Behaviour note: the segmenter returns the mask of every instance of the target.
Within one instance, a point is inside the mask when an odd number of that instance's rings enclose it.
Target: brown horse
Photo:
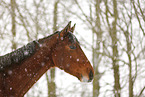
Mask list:
[[[71,22],[69,22],[67,26],[61,31],[57,31],[57,32],[47,37],[40,39],[40,40],[29,43],[21,48],[20,48],[15,51],[0,57],[0,97],[22,97],[45,72],[52,67],[57,67],[65,71],[66,72],[75,76],[81,81],[89,82],[93,79],[94,71],[90,63],[80,47],[79,43],[75,36],[72,34],[74,30],[74,25],[71,29]]]

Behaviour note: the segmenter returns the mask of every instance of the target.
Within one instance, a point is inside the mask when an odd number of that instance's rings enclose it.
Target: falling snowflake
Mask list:
[[[8,74],[11,75],[12,74],[12,70],[8,70]]]
[[[63,37],[61,37],[61,40],[63,40]]]
[[[26,56],[30,53],[28,51],[24,51],[24,55]]]
[[[41,62],[41,66],[44,66],[45,64],[45,62]]]
[[[44,45],[40,44],[38,45],[41,47]]]
[[[25,72],[27,72],[27,68],[25,68]]]
[[[10,90],[12,90],[12,87],[10,87]]]
[[[77,63],[79,60],[80,59],[77,59]]]

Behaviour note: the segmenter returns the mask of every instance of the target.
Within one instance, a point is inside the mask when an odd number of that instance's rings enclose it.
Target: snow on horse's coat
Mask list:
[[[94,73],[94,72],[93,68],[82,50],[78,41],[74,35],[73,36],[74,26],[71,29],[71,22],[69,22],[67,26],[61,31],[57,31],[57,32],[47,37],[37,40],[39,41],[34,41],[29,43],[21,48],[17,49],[17,50],[3,56],[0,56],[0,97],[21,97],[25,95],[25,94],[33,85],[46,71],[52,67],[57,67],[72,75],[77,77],[80,81],[85,81],[89,82],[93,79]]]

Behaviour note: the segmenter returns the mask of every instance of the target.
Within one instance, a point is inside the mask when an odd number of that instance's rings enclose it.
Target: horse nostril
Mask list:
[[[94,71],[90,70],[89,75],[89,81],[88,82],[92,81],[94,74],[93,76],[93,72]]]

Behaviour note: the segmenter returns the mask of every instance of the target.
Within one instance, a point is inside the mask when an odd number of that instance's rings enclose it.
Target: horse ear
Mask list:
[[[76,23],[75,25],[74,23],[74,25],[71,29],[72,34],[73,33],[75,28]]]
[[[61,31],[60,36],[61,37],[65,36],[71,29],[71,21],[70,21],[65,28]]]

